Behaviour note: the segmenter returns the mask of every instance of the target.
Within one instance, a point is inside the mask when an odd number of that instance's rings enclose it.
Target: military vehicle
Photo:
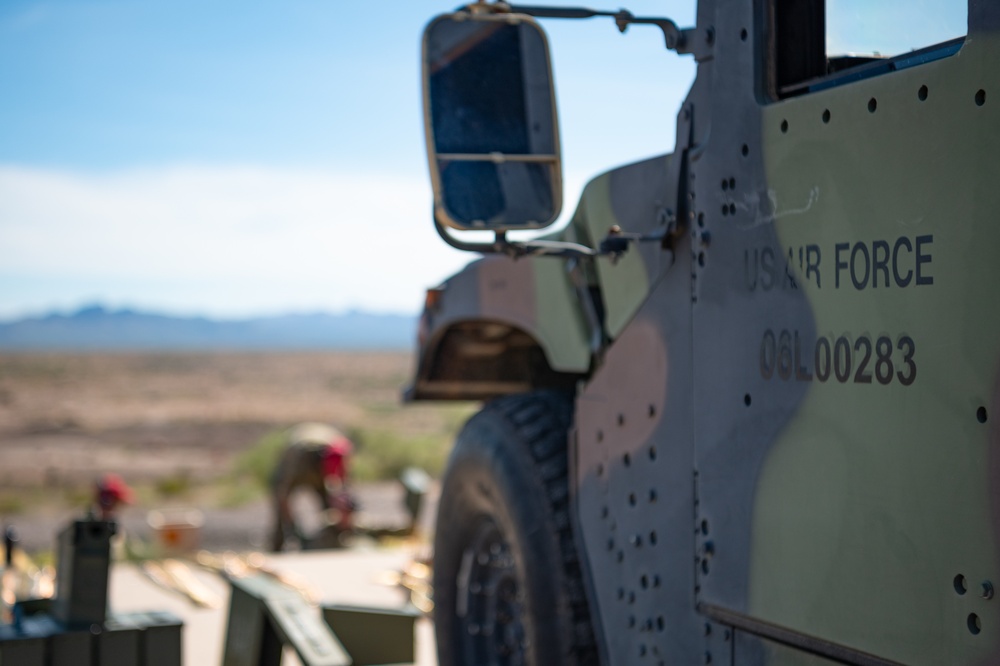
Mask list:
[[[460,433],[444,479],[435,540],[436,631],[441,664],[795,664],[1000,664],[1000,444],[1000,261],[1000,102],[1000,2],[968,0],[966,35],[895,55],[827,53],[824,0],[699,0],[694,27],[613,11],[477,3],[430,21],[423,39],[424,108],[436,228],[447,243],[485,255],[427,294],[411,400],[485,400]],[[671,153],[611,170],[589,182],[567,227],[534,240],[516,240],[513,231],[546,228],[562,209],[562,165],[545,18],[589,18],[662,31],[666,47],[697,62],[696,78],[676,118],[676,147]],[[922,3],[906,3],[895,11],[918,12]],[[892,30],[890,19],[866,30]]]

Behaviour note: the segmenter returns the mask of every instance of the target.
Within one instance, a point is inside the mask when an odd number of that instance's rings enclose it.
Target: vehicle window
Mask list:
[[[968,3],[961,0],[809,0],[774,0],[772,19],[774,53],[772,77],[775,97],[781,98],[798,95],[913,66],[951,55],[960,49],[967,30]]]
[[[869,0],[826,0],[826,40],[828,57],[847,55],[886,57],[903,54],[964,36],[967,31],[967,3],[963,0],[880,0],[876,3]]]

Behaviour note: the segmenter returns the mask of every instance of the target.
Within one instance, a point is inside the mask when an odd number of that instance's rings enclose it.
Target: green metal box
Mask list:
[[[414,608],[388,609],[329,604],[323,606],[323,617],[343,644],[353,661],[353,666],[371,666],[391,664],[412,664],[415,660],[414,635],[415,622],[421,613]]]

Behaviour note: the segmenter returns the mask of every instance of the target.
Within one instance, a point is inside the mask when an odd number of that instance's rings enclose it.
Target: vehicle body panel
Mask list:
[[[598,257],[588,279],[602,300],[607,348],[586,362],[586,319],[571,304],[579,295],[565,282],[543,316],[537,294],[559,282],[550,275],[543,287],[532,271],[539,259],[506,263],[511,287],[501,297],[470,291],[474,304],[438,324],[520,308],[533,315],[503,316],[534,332],[554,366],[581,373],[570,449],[579,546],[585,564],[594,624],[606,664],[677,663],[752,664],[1000,664],[1000,603],[991,592],[1000,579],[1000,267],[994,255],[1000,244],[1000,106],[1000,4],[970,0],[969,34],[960,47],[870,78],[831,80],[827,88],[776,101],[767,86],[769,1],[701,0],[698,13],[699,35],[711,28],[712,54],[699,60],[697,79],[680,111],[676,152],[605,173],[590,184],[564,238],[595,247],[612,224],[643,234],[676,216],[688,232],[675,244],[636,244],[618,262]],[[573,331],[572,353],[553,353],[561,327]]]

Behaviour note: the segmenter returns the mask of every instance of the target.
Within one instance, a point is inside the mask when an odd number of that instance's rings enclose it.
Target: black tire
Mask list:
[[[566,395],[552,390],[495,399],[468,421],[459,435],[444,478],[437,520],[434,563],[435,625],[440,666],[514,665],[541,666],[579,666],[599,663],[569,512],[567,434],[572,414],[572,400]]]

